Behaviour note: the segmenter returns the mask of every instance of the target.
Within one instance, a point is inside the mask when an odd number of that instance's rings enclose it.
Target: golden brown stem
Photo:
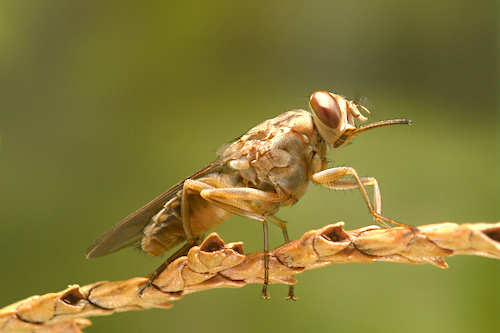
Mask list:
[[[216,233],[211,233],[201,245],[191,248],[187,255],[174,260],[154,281],[152,286],[144,290],[142,297],[137,297],[138,290],[148,281],[148,277],[138,277],[123,281],[111,282],[103,281],[84,286],[73,285],[60,292],[31,297],[8,306],[0,310],[0,332],[81,332],[81,329],[92,323],[86,317],[108,315],[118,312],[154,308],[168,308],[172,306],[170,302],[177,300],[188,294],[215,288],[238,288],[250,283],[264,283],[264,254],[260,252],[244,255],[242,242],[225,244]],[[443,223],[412,228],[379,229],[376,225],[345,232],[343,221],[319,229],[306,232],[301,238],[269,251],[269,282],[293,285],[297,282],[293,276],[307,270],[340,263],[368,263],[378,261],[387,261],[409,264],[431,264],[440,268],[448,268],[443,257],[455,255],[474,255],[500,259],[500,223],[492,224],[481,223],[460,225],[453,223]]]

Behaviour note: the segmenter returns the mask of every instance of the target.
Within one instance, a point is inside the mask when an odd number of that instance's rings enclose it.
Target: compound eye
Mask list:
[[[316,91],[311,95],[310,100],[310,105],[312,110],[325,125],[331,128],[338,128],[341,122],[341,118],[342,116],[341,112],[340,107],[336,99],[329,93],[325,91]]]

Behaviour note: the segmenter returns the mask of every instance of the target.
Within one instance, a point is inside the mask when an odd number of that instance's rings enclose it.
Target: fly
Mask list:
[[[178,183],[107,231],[88,248],[86,254],[87,258],[94,258],[109,254],[131,245],[139,243],[142,250],[153,256],[161,255],[185,241],[183,246],[173,254],[153,274],[149,280],[139,291],[139,296],[172,261],[185,254],[193,246],[200,243],[205,233],[217,227],[225,220],[234,214],[262,222],[264,234],[264,273],[262,298],[268,299],[267,286],[269,282],[268,231],[267,222],[271,222],[282,228],[285,243],[289,241],[285,222],[274,215],[280,207],[293,205],[305,194],[311,182],[336,190],[359,189],[370,212],[378,223],[385,227],[389,224],[406,226],[382,215],[380,190],[376,179],[371,177],[360,177],[352,167],[328,167],[326,156],[329,148],[336,149],[345,146],[359,133],[378,127],[397,124],[411,124],[409,119],[386,120],[356,127],[355,119],[364,123],[367,119],[358,108],[369,111],[356,103],[336,94],[324,91],[316,91],[309,98],[311,113],[304,110],[292,110],[260,123],[230,145],[223,146],[218,152],[219,158]],[[367,184],[374,187],[373,204],[366,189]],[[288,298],[296,299],[291,285]]]

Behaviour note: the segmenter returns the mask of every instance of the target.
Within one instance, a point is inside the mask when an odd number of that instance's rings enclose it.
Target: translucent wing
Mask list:
[[[86,258],[94,258],[109,254],[139,242],[143,234],[142,231],[152,218],[164,205],[168,201],[177,193],[181,190],[186,179],[193,179],[203,175],[211,171],[216,167],[224,164],[236,154],[231,154],[231,156],[224,156],[211,163],[175,185],[165,192],[160,195],[150,202],[130,215],[107,231],[88,247],[86,254]]]

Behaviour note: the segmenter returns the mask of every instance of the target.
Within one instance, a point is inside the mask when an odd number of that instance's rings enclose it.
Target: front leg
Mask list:
[[[311,175],[311,181],[329,188],[337,190],[344,190],[348,189],[359,188],[369,210],[370,214],[372,214],[377,222],[384,227],[389,227],[385,222],[395,225],[405,227],[409,227],[406,225],[385,217],[381,213],[381,197],[379,185],[375,178],[369,177],[359,177],[359,176],[353,167],[335,167],[318,172]],[[365,187],[365,185],[370,185],[374,186],[374,199],[375,205],[373,205]],[[353,179],[340,179],[347,175],[351,175]]]

